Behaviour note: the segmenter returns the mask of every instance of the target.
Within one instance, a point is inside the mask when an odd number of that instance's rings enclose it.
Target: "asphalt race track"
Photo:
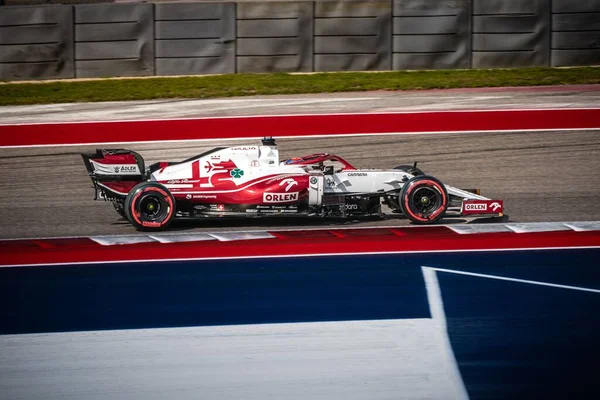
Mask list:
[[[282,139],[278,140],[281,158],[305,155],[323,151],[339,154],[358,167],[387,168],[418,161],[421,169],[451,185],[466,188],[481,188],[483,196],[504,199],[507,213],[513,222],[600,220],[600,208],[596,206],[600,183],[600,131],[547,132],[485,133],[316,138],[308,139]],[[124,103],[79,104],[6,107],[0,109],[0,124],[46,122],[242,115],[365,112],[389,112],[450,109],[578,108],[597,107],[600,102],[600,85],[547,88],[441,90],[420,92],[377,92],[205,100],[155,101]],[[94,150],[97,146],[0,149],[0,200],[4,206],[0,212],[0,238],[53,237],[135,233],[134,229],[117,215],[110,204],[93,201],[93,190],[79,153]],[[204,221],[174,225],[174,229],[189,231],[246,229],[288,226],[319,226],[341,222],[297,219],[271,220]],[[188,143],[124,144],[120,147],[139,151],[148,162],[184,159],[223,143],[215,141]],[[380,221],[360,221],[359,226],[408,224],[399,217]],[[455,218],[446,218],[445,223],[465,222]],[[226,143],[249,143],[245,140]]]
[[[573,221],[600,220],[600,208],[596,206],[600,183],[600,142],[598,130],[560,131],[446,133],[312,138],[282,138],[278,140],[281,158],[286,158],[324,151],[339,154],[359,168],[389,168],[418,161],[421,169],[453,186],[465,188],[479,188],[486,197],[503,199],[511,222]],[[0,138],[4,124],[110,121],[178,118],[345,113],[384,113],[449,110],[574,109],[596,108],[600,103],[600,84],[557,87],[473,89],[392,92],[341,93],[299,96],[279,96],[202,100],[167,100],[132,102],[94,103],[0,107]],[[111,204],[93,200],[94,193],[79,153],[92,151],[101,146],[2,147],[0,142],[0,200],[4,206],[0,212],[0,238],[21,238],[132,234],[136,231],[115,213]],[[377,226],[408,225],[403,216],[391,216],[383,220],[337,221],[299,218],[208,220],[172,224],[170,229],[185,232],[282,228],[287,226],[318,227],[333,225]],[[216,146],[253,143],[248,140],[207,141],[107,145],[135,150],[143,155],[147,164],[159,161],[180,160],[205,151]],[[447,224],[470,222],[450,215],[442,221]],[[82,125],[81,137],[88,134]],[[49,127],[47,135],[54,135]]]
[[[358,167],[387,168],[418,161],[420,168],[453,186],[468,188],[480,187],[485,196],[502,199],[512,222],[600,220],[600,208],[596,206],[600,184],[600,131],[556,132],[487,133],[328,138],[324,139],[282,139],[278,142],[282,158],[311,154],[317,151],[325,151],[339,154]],[[4,205],[0,222],[0,238],[95,235],[136,233],[134,229],[117,215],[110,204],[93,200],[94,192],[79,153],[96,149],[87,147],[0,149],[0,200]],[[279,227],[292,225],[319,226],[340,222],[298,219],[275,220],[256,220],[205,221],[174,225],[174,229],[190,231]],[[139,151],[148,162],[183,159],[221,144],[217,142],[197,142],[188,144],[137,144],[123,147]],[[405,219],[398,217],[380,221],[362,221],[357,226],[408,224]],[[465,222],[450,217],[445,223]]]

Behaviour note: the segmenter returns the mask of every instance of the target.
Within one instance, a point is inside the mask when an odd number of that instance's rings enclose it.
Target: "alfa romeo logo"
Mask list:
[[[241,178],[244,174],[243,170],[239,169],[240,168],[236,168],[230,171],[230,175],[234,178]]]

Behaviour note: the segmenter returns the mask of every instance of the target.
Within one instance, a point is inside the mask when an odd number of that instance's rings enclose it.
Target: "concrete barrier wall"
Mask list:
[[[0,7],[0,80],[125,76],[176,75],[251,72],[276,72],[480,68],[591,65],[600,64],[600,0],[401,0],[243,1],[234,2],[141,3]]]
[[[596,65],[600,64],[600,0],[552,0],[552,49],[551,54],[552,66]]]
[[[472,68],[521,67],[549,66],[550,42],[550,13],[549,0],[473,0],[472,57]]]
[[[237,72],[293,72],[300,71],[309,72],[313,70],[313,2],[246,2],[237,4]]]
[[[157,75],[180,75],[222,73],[235,73],[235,3],[208,4],[204,3],[187,3],[183,4],[156,4],[154,21],[155,43],[155,63]]]
[[[433,69],[470,68],[471,61],[470,57],[471,11],[471,0],[395,0],[393,10],[393,70],[412,69]]]
[[[78,5],[74,7],[75,23],[75,63],[76,77],[138,76],[154,75],[154,53],[153,4],[95,4],[93,5]]]
[[[35,7],[0,7],[0,79],[9,80],[68,78],[74,78],[73,43],[73,16],[71,6],[37,6]]]
[[[314,38],[315,46],[315,71],[330,71],[391,70],[391,5],[389,1],[331,1],[331,2],[315,2]]]

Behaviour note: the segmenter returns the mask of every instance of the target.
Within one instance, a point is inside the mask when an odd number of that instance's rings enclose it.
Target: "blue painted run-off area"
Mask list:
[[[600,249],[503,252],[416,254],[234,260],[14,268],[0,269],[0,334],[64,331],[237,324],[379,319],[431,318],[421,266],[425,266],[600,290]],[[600,398],[600,389],[596,382],[600,352],[600,293],[544,286],[437,271],[447,321],[450,340],[469,394],[473,398],[543,398],[570,397]]]

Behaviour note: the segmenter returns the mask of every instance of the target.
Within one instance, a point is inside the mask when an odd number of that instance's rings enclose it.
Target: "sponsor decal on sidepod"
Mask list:
[[[289,193],[263,193],[263,203],[281,203],[288,202],[297,201],[299,197],[299,192],[293,192]]]
[[[279,186],[287,185],[285,189],[286,192],[290,192],[289,191],[294,185],[297,186],[298,186],[298,182],[296,181],[292,178],[286,178],[279,183]]]
[[[348,173],[347,177],[352,177],[359,176],[364,177],[368,176],[368,174],[363,172],[355,172],[353,173]]]

